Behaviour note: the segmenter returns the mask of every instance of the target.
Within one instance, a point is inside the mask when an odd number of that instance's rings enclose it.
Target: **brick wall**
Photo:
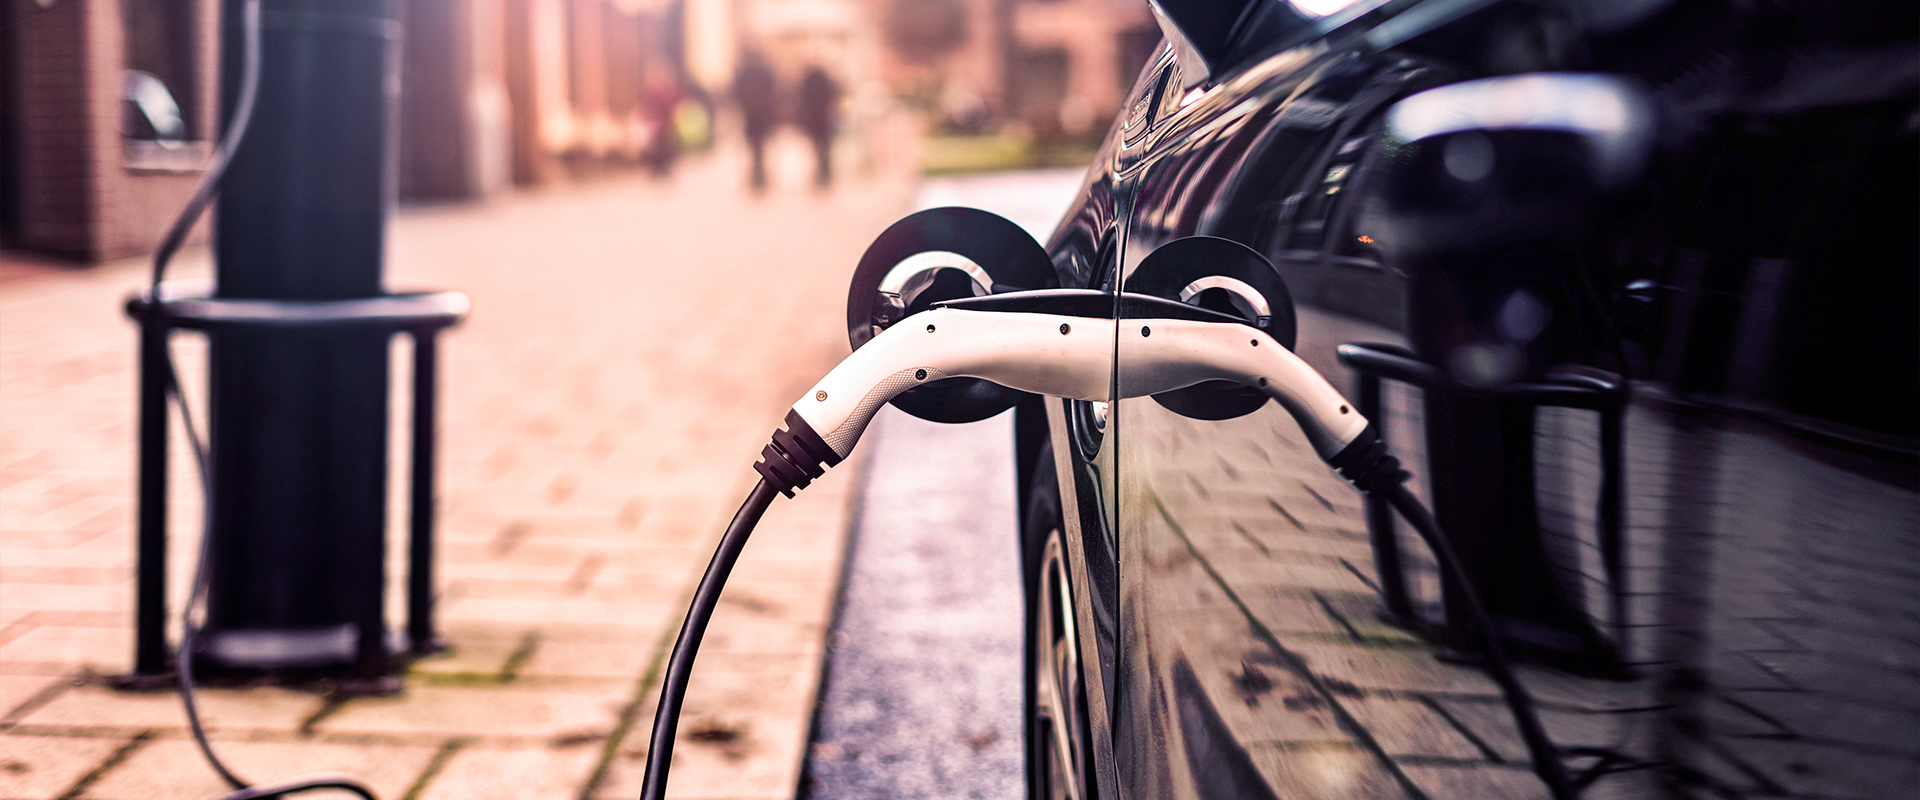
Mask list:
[[[45,11],[29,0],[7,0],[14,5],[16,55],[18,92],[19,164],[14,167],[20,195],[19,240],[22,246],[83,257],[97,249],[94,232],[97,191],[94,178],[97,168],[88,138],[94,122],[89,118],[86,97],[91,78],[85,66],[89,51],[85,35],[86,19],[96,11],[87,3],[59,4]]]
[[[18,107],[18,163],[8,167],[15,172],[20,199],[17,239],[20,246],[85,261],[99,261],[141,254],[154,247],[199,180],[200,170],[189,158],[142,166],[131,162],[121,139],[121,84],[126,62],[122,4],[106,0],[58,3],[44,10],[31,0],[5,0],[12,4]],[[190,95],[209,99],[217,96],[214,63],[217,0],[189,0],[194,40],[191,51],[201,79]],[[214,103],[199,102],[189,127],[197,133],[217,130]]]
[[[403,198],[451,199],[481,196],[511,183],[538,184],[564,178],[568,171],[596,173],[605,162],[630,161],[638,154],[637,118],[642,71],[657,20],[607,0],[453,0],[402,3],[406,23],[398,180]],[[218,77],[220,0],[137,0],[184,12],[186,59],[198,85],[175,87],[187,106],[189,132],[205,140],[180,149],[130,146],[122,137],[122,82],[128,59],[124,0],[62,0],[44,9],[34,0],[2,0],[11,16],[7,36],[18,135],[14,161],[0,168],[19,198],[10,234],[21,247],[84,261],[99,261],[150,253],[198,183],[220,127]],[[204,241],[205,222],[191,241]]]

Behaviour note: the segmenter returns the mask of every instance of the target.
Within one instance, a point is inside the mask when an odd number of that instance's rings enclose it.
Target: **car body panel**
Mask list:
[[[1471,232],[1467,219],[1415,208],[1401,194],[1420,162],[1384,129],[1392,103],[1431,87],[1550,66],[1498,51],[1504,37],[1551,39],[1566,23],[1546,3],[1367,4],[1189,88],[1170,47],[1149,62],[1050,249],[1063,286],[1117,288],[1159,246],[1192,235],[1223,236],[1261,251],[1301,302],[1298,354],[1346,392],[1360,380],[1334,353],[1347,341],[1405,348],[1445,368],[1529,291],[1552,313],[1522,350],[1530,376],[1570,367],[1628,373],[1633,399],[1618,411],[1622,548],[1617,572],[1604,556],[1606,414],[1592,409],[1523,404],[1387,381],[1377,425],[1415,475],[1414,490],[1462,529],[1508,530],[1487,556],[1519,576],[1500,613],[1507,636],[1532,640],[1557,668],[1523,669],[1562,745],[1604,745],[1671,766],[1603,778],[1615,793],[1740,796],[1818,790],[1878,797],[1913,786],[1920,733],[1912,676],[1920,665],[1920,498],[1913,478],[1920,419],[1915,349],[1915,82],[1910,31],[1883,37],[1838,23],[1818,29],[1810,3],[1780,11],[1797,26],[1788,56],[1756,50],[1737,33],[1762,23],[1676,6],[1589,36],[1587,62],[1639,80],[1659,105],[1658,156],[1633,185],[1604,192],[1551,183],[1535,209],[1564,226],[1514,233],[1481,251],[1442,248],[1449,225]],[[1045,404],[1063,505],[1101,796],[1146,798],[1535,796],[1541,793],[1490,681],[1473,668],[1434,660],[1448,645],[1444,581],[1413,536],[1392,532],[1416,618],[1381,621],[1379,548],[1361,498],[1328,470],[1279,406],[1224,420],[1191,420],[1141,397],[1104,407],[1049,399]],[[1497,153],[1550,157],[1568,145],[1550,135],[1491,132]],[[1126,337],[1117,342],[1116,382],[1127,380]],[[1529,272],[1513,272],[1511,252],[1534,253]]]

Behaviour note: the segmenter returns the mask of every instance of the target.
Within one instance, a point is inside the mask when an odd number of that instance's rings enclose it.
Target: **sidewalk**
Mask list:
[[[263,782],[328,769],[357,773],[389,799],[636,797],[659,666],[719,533],[755,477],[750,465],[787,406],[845,353],[844,286],[864,245],[905,210],[911,183],[903,173],[853,178],[821,195],[782,169],[768,197],[744,197],[741,155],[727,150],[683,165],[670,183],[625,176],[507,197],[481,205],[408,209],[397,216],[389,239],[388,285],[462,290],[473,298],[473,316],[443,340],[438,624],[454,652],[414,664],[401,697],[341,699],[275,688],[204,691],[201,705],[217,746],[241,776]],[[120,299],[144,280],[144,262],[117,262],[84,271],[9,270],[0,287],[0,760],[4,798],[207,798],[223,788],[188,739],[176,693],[119,693],[104,678],[131,668],[134,327],[119,314]],[[791,798],[807,733],[857,463],[832,472],[794,501],[776,502],[744,556],[706,639],[683,717],[672,795],[687,798]],[[183,595],[200,504],[182,446],[175,447],[171,586],[177,604]],[[203,347],[184,334],[178,344],[189,393],[203,401]],[[394,464],[389,551],[404,550],[404,460]],[[203,250],[181,258],[175,276],[207,276]],[[396,557],[390,570],[396,610],[405,566]],[[396,406],[394,441],[404,442],[404,405]]]

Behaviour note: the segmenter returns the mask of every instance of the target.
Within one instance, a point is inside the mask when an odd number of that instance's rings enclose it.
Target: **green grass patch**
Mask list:
[[[1100,140],[1085,137],[1039,140],[1024,136],[998,133],[978,135],[935,135],[925,140],[922,149],[922,172],[927,175],[946,175],[1010,170],[1086,166],[1098,152]]]

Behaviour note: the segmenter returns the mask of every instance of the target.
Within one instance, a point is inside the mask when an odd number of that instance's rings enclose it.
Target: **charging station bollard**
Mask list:
[[[467,300],[455,293],[389,295],[382,277],[386,220],[396,200],[393,167],[401,28],[396,0],[267,0],[262,5],[260,82],[252,123],[225,176],[215,210],[216,285],[211,296],[179,297],[171,289],[129,301],[128,311],[143,323],[139,603],[135,678],[165,672],[165,413],[159,359],[172,328],[201,329],[209,338],[209,576],[205,626],[190,657],[210,671],[319,670],[351,680],[381,681],[397,669],[384,617],[390,344],[393,333],[411,333],[415,346],[412,539],[407,650],[435,648],[431,618],[434,335],[464,317]],[[239,95],[241,0],[222,0],[222,117],[229,118]]]

